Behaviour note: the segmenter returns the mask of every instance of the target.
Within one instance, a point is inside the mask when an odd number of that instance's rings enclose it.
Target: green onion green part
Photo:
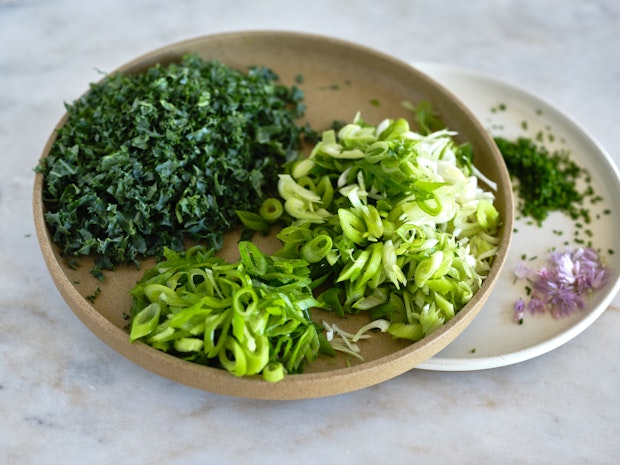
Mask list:
[[[131,291],[132,301],[130,335],[131,341],[142,341],[157,349],[187,360],[224,369],[236,376],[262,375],[267,381],[278,381],[287,373],[303,372],[304,363],[315,360],[320,349],[319,333],[310,316],[310,309],[321,305],[313,296],[310,283],[308,263],[301,259],[287,259],[265,255],[251,242],[242,241],[239,245],[241,260],[235,263],[228,263],[199,247],[180,253],[165,248],[165,259],[149,270]]]

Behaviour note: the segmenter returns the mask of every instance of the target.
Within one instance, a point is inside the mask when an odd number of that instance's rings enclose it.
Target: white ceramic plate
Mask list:
[[[611,158],[586,130],[562,112],[542,99],[520,88],[472,70],[430,63],[416,63],[415,67],[444,85],[465,103],[492,135],[513,138],[522,135],[534,139],[540,130],[544,136],[547,149],[568,149],[574,161],[591,172],[593,189],[605,200],[592,208],[593,220],[589,227],[593,234],[592,246],[601,250],[611,271],[608,285],[586,299],[586,310],[563,319],[555,319],[548,314],[533,316],[526,314],[523,325],[513,322],[513,305],[518,297],[526,298],[524,281],[515,282],[513,272],[522,255],[540,258],[527,264],[536,269],[546,259],[551,248],[566,249],[565,241],[570,241],[571,248],[578,245],[573,240],[576,229],[573,222],[560,213],[551,214],[540,227],[527,224],[527,219],[515,218],[515,232],[506,263],[496,287],[479,315],[459,337],[439,353],[416,368],[446,371],[464,371],[493,368],[521,362],[546,353],[569,341],[590,326],[604,311],[620,289],[620,253],[616,233],[620,228],[620,213],[616,204],[620,196],[620,175]],[[588,239],[584,232],[579,232],[577,238]],[[603,214],[604,210],[611,210],[611,214]],[[504,110],[499,109],[500,104],[506,105]]]

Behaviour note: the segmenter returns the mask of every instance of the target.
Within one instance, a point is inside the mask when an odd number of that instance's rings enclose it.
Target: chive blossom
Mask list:
[[[555,318],[566,317],[586,308],[584,297],[605,285],[609,276],[609,271],[603,265],[597,252],[591,248],[580,247],[575,249],[568,249],[564,252],[552,251],[546,264],[534,272],[525,272],[525,268],[519,263],[514,275],[531,283],[527,304],[519,297],[513,308],[515,322],[521,322],[526,309],[530,314],[549,313]]]

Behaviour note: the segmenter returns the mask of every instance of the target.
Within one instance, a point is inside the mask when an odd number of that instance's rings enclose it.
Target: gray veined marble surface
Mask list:
[[[414,370],[387,382],[356,392],[323,399],[285,402],[252,401],[210,394],[179,385],[141,369],[109,348],[78,321],[57,292],[47,272],[36,241],[31,212],[32,170],[51,130],[63,112],[63,103],[79,96],[102,70],[109,71],[147,51],[187,38],[219,32],[252,29],[284,29],[329,35],[360,43],[406,60],[455,64],[491,73],[545,97],[586,127],[620,164],[620,47],[620,4],[616,0],[384,1],[266,1],[0,0],[0,401],[0,464],[140,464],[315,463],[616,464],[620,456],[620,378],[617,357],[620,347],[620,300],[617,295],[598,321],[572,341],[547,354],[519,364],[491,370],[455,373]]]

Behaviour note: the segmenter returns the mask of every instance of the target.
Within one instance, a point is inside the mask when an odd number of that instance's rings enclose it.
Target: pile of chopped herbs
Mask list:
[[[546,219],[550,212],[560,211],[568,215],[574,220],[581,219],[588,223],[590,222],[588,210],[582,207],[583,200],[587,196],[594,194],[590,185],[584,191],[580,191],[577,186],[579,179],[588,179],[587,172],[570,159],[568,153],[564,151],[551,151],[527,137],[519,137],[514,141],[499,136],[494,139],[506,163],[510,176],[519,183],[514,187],[519,198],[517,206],[519,213],[534,220],[540,225]]]
[[[303,92],[298,88],[279,85],[277,74],[264,67],[252,67],[245,73],[228,67],[217,61],[206,61],[190,53],[178,63],[154,66],[142,73],[129,75],[118,73],[106,76],[100,83],[91,85],[89,93],[67,106],[68,119],[58,132],[49,154],[35,169],[44,175],[45,218],[55,242],[67,256],[96,255],[98,267],[107,268],[119,263],[138,263],[143,256],[159,256],[164,247],[182,251],[185,239],[200,241],[211,248],[220,249],[224,232],[239,223],[235,210],[254,210],[277,181],[277,175],[283,163],[296,156],[305,128],[296,125],[296,120],[304,113]]]
[[[495,193],[483,189],[478,176],[484,176],[473,166],[471,145],[457,145],[452,137],[457,133],[444,129],[425,135],[412,131],[406,119],[386,119],[375,126],[364,121],[358,116],[339,130],[326,130],[307,158],[287,165],[278,182],[279,197],[266,209],[269,215],[241,212],[245,227],[263,231],[278,218],[270,212],[280,212],[279,222],[282,228],[277,235],[283,246],[275,253],[277,257],[306,260],[310,265],[315,287],[328,282],[328,288],[318,296],[319,303],[340,317],[366,311],[371,320],[387,320],[387,332],[395,337],[417,341],[440,327],[462,309],[478,290],[486,277],[499,246],[500,215],[494,206]]]
[[[229,263],[212,255],[212,251],[200,246],[194,247],[181,254],[168,249],[164,251],[165,260],[148,270],[132,290],[132,317],[130,341],[140,340],[157,349],[188,361],[226,370],[236,376],[262,375],[265,380],[273,382],[281,380],[284,375],[303,372],[304,362],[313,362],[321,349],[331,353],[310,316],[310,308],[320,305],[312,295],[310,272],[306,261],[266,256],[251,242],[241,241],[239,245],[240,261]]]
[[[190,361],[225,369],[237,376],[262,374],[267,381],[279,381],[288,373],[300,373],[305,361],[311,363],[321,353],[334,354],[337,350],[363,360],[356,342],[369,336],[366,332],[379,330],[397,338],[417,341],[444,325],[470,301],[488,274],[499,245],[500,214],[494,206],[495,194],[482,188],[469,144],[457,145],[452,137],[457,133],[444,129],[424,135],[412,131],[406,119],[386,119],[376,126],[367,123],[358,115],[353,122],[324,132],[308,157],[287,164],[279,175],[277,196],[265,199],[258,210],[238,210],[238,214],[247,230],[268,233],[274,225],[282,248],[266,256],[251,241],[239,241],[239,262],[228,263],[192,248],[188,254],[165,252],[166,260],[151,268],[131,291],[132,296],[130,341],[141,341],[157,349]],[[342,318],[365,311],[370,321],[354,334],[322,321],[325,337],[310,313],[312,308],[321,308]]]

